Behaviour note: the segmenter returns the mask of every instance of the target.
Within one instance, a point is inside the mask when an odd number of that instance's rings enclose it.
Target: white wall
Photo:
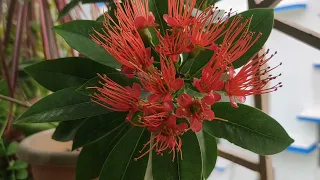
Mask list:
[[[306,107],[310,106],[316,101],[320,102],[319,91],[317,94],[315,88],[320,88],[320,79],[314,77],[320,77],[320,69],[316,73],[312,65],[314,61],[320,62],[320,51],[312,48],[274,29],[265,47],[272,51],[278,51],[278,53],[270,63],[271,66],[279,64],[280,61],[284,64],[274,72],[276,74],[281,72],[282,76],[279,78],[285,86],[278,91],[270,94],[270,115],[279,121],[294,139],[301,141],[305,141],[309,140],[313,141],[317,141],[317,125],[296,120],[296,116]],[[320,177],[318,165],[319,161],[319,156],[317,151],[307,155],[303,155],[286,151],[272,157],[275,171],[275,180],[318,180]],[[312,29],[313,31],[320,32],[320,0],[309,0],[307,10],[296,10],[288,12],[283,12],[277,13],[280,17]],[[226,173],[227,175],[221,173],[215,172],[212,179],[225,180],[258,180],[256,173],[238,166],[231,166]],[[233,6],[235,11],[237,9],[241,12],[245,10],[247,6],[246,0],[223,0],[218,5],[219,8],[228,9]],[[315,86],[316,80],[319,85]]]

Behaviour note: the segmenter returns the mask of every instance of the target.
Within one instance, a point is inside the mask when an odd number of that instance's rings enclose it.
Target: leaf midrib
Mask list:
[[[64,106],[60,107],[47,110],[37,113],[28,115],[28,116],[21,118],[24,119],[34,116],[48,112],[58,110],[63,108],[67,108],[69,107],[81,105],[89,103],[93,103],[91,101],[88,101],[80,103]],[[17,122],[20,121],[19,118]],[[110,113],[108,112],[107,112],[105,113]]]
[[[225,123],[229,123],[233,125],[233,126],[237,126],[252,132],[254,132],[260,135],[268,138],[274,140],[278,140],[283,142],[287,142],[285,140],[281,139],[279,139],[270,135],[266,134],[260,132],[247,127],[233,122],[232,121],[229,121]],[[210,134],[209,131],[208,133]]]
[[[136,144],[135,145],[134,149],[132,151],[130,158],[128,160],[126,167],[122,176],[121,180],[123,180],[123,179],[125,176],[125,174],[128,168],[134,154],[139,143],[142,136],[145,131],[145,129],[144,127],[138,139]]]
[[[84,77],[79,77],[74,75],[68,74],[60,73],[53,71],[46,70],[42,69],[38,69],[37,67],[37,71],[41,71],[49,73],[56,74],[69,77],[72,77],[86,81],[91,80],[89,79],[88,79]],[[33,74],[33,73],[29,71],[29,72]]]
[[[125,117],[125,115],[122,116],[117,118],[110,122],[110,124],[106,124],[96,129],[92,132],[91,131],[91,135],[104,128],[107,126],[108,126],[112,123],[114,123],[114,122],[119,120],[121,118]],[[97,141],[101,139],[107,135],[108,135],[116,130],[125,124],[125,122],[124,122],[120,124],[113,130],[112,130],[108,133],[104,135],[103,135],[97,139],[93,141]],[[88,144],[88,143],[87,141],[84,145]],[[93,137],[95,136],[88,136],[92,138]],[[89,118],[86,119],[86,120],[87,121]],[[90,142],[92,141],[91,139]]]

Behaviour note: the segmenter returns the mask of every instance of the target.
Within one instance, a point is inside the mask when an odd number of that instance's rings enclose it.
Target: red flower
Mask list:
[[[194,78],[193,84],[201,93],[205,93],[209,96],[207,96],[202,100],[209,101],[208,104],[212,104],[220,100],[221,100],[221,95],[213,91],[221,91],[224,87],[223,75],[226,69],[226,66],[221,65],[220,60],[220,59],[216,57],[216,53],[209,62],[202,70],[202,75],[200,79]]]
[[[245,64],[242,68],[236,75],[233,67],[229,67],[229,79],[225,86],[226,92],[230,99],[232,106],[237,108],[238,106],[236,102],[236,99],[243,103],[246,99],[246,96],[257,94],[263,94],[275,91],[280,87],[283,87],[281,82],[271,87],[267,87],[267,84],[271,81],[275,79],[279,76],[281,76],[281,74],[274,76],[271,75],[267,76],[269,72],[281,65],[281,64],[273,68],[267,67],[263,67],[274,55],[266,59],[264,58],[268,52],[260,56],[256,55],[253,56],[249,62]]]
[[[209,120],[209,121],[213,120],[215,116],[213,111],[211,109],[211,105],[213,104],[207,104],[208,102],[203,99],[202,99],[201,103],[198,98],[192,99],[192,97],[186,93],[179,95],[178,100],[179,107],[176,111],[176,116],[180,118],[185,118],[189,120],[190,122],[191,130],[195,132],[199,132],[202,128],[202,124],[203,120]]]
[[[182,79],[176,78],[176,70],[174,65],[172,61],[160,54],[161,72],[155,68],[154,67],[150,67],[148,72],[142,72],[138,74],[139,77],[142,84],[143,85],[145,90],[152,93],[147,99],[151,102],[165,101],[164,102],[173,100],[172,99],[172,93],[180,89],[184,86],[184,80]]]
[[[143,151],[146,147],[150,147],[146,152],[139,157],[134,160],[137,160],[144,156],[154,149],[158,154],[162,155],[165,150],[169,149],[173,156],[173,161],[174,161],[176,153],[177,152],[181,152],[182,145],[182,141],[180,136],[185,132],[187,131],[188,127],[189,126],[185,123],[176,124],[176,117],[173,115],[169,115],[167,118],[162,120],[162,124],[158,121],[158,118],[156,118],[155,122],[159,122],[161,126],[157,129],[152,130],[154,133],[150,140],[146,143],[141,151]],[[149,146],[152,145],[151,147]]]
[[[191,52],[193,49],[194,48],[186,34],[182,31],[172,30],[168,30],[167,29],[166,34],[163,38],[163,35],[162,37],[159,31],[155,31],[157,32],[157,36],[160,42],[159,45],[158,45],[155,47],[158,52],[170,57],[170,59],[174,62],[178,61],[179,57],[180,54],[186,52]]]
[[[99,92],[92,95],[92,101],[104,107],[113,111],[128,112],[130,113],[126,116],[126,121],[130,121],[135,113],[136,112],[140,109],[139,104],[141,100],[140,98],[141,92],[142,90],[140,85],[136,83],[133,84],[132,88],[130,87],[123,87],[112,80],[105,75],[101,76],[102,75],[98,74],[102,81],[102,82],[99,83],[103,86],[102,88],[98,87],[90,87],[95,89]]]
[[[115,0],[115,3],[117,7],[116,14],[116,16],[119,22],[119,25],[123,27],[121,28],[124,29],[128,31],[132,30],[133,26],[136,29],[142,29],[146,28],[150,26],[158,26],[155,22],[155,18],[153,14],[149,9],[148,0],[125,0],[125,1],[122,6],[119,1]]]
[[[95,35],[91,36],[94,42],[101,46],[119,62],[123,65],[122,72],[128,75],[128,77],[132,77],[134,73],[137,69],[146,69],[151,66],[154,60],[151,56],[151,48],[145,48],[144,44],[141,38],[135,35],[135,33],[122,31],[119,26],[113,27],[105,23],[105,34],[98,33],[100,32],[95,31]],[[133,31],[137,33],[136,30]]]
[[[163,17],[169,26],[178,28],[182,28],[184,29],[193,24],[194,20],[195,19],[191,16],[196,4],[196,0],[191,0],[187,1],[183,0],[168,0],[168,14],[165,14]]]
[[[201,14],[198,15],[191,29],[190,30],[190,39],[191,41],[194,45],[203,49],[207,49],[214,50],[214,52],[217,48],[217,44],[216,46],[215,42],[217,40],[224,35],[224,30],[229,20],[229,19],[231,12],[229,13],[225,16],[218,17],[220,14],[220,10],[217,10],[217,8],[211,7],[206,8]]]
[[[224,57],[224,61],[228,64],[232,63],[244,55],[257,41],[261,36],[263,34],[259,33],[255,37],[255,33],[249,31],[249,29],[251,22],[252,18],[251,16],[248,20],[247,18],[242,24],[243,17],[239,16],[236,16],[233,20],[230,25],[224,33],[224,38],[222,43],[218,49],[218,52],[217,52],[220,56]]]

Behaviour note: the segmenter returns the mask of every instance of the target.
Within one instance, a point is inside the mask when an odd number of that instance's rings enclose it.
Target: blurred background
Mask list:
[[[290,25],[294,30],[289,30],[278,24],[278,28],[275,28],[265,46],[273,52],[279,52],[270,63],[271,67],[283,61],[283,65],[274,73],[282,73],[281,80],[285,86],[280,90],[262,97],[263,110],[276,119],[288,132],[295,141],[287,150],[277,155],[270,157],[272,162],[271,167],[273,174],[265,180],[320,180],[320,160],[318,144],[320,135],[320,35],[320,0],[284,0],[274,7],[276,19]],[[57,127],[55,123],[39,124],[27,124],[11,125],[14,119],[33,103],[51,93],[39,85],[30,77],[22,71],[24,67],[43,60],[69,56],[78,56],[79,54],[68,46],[63,39],[52,32],[51,27],[71,20],[82,19],[96,19],[106,12],[108,3],[82,4],[75,0],[32,0],[28,1],[12,0],[0,0],[0,104],[0,132],[4,132],[2,139],[6,152],[1,152],[1,142],[0,147],[0,178],[12,171],[22,174],[20,179],[28,179],[28,168],[5,170],[7,157],[13,164],[23,163],[16,159],[15,154],[18,143],[25,137],[40,131]],[[258,173],[221,157],[219,157],[216,168],[211,176],[211,180],[255,180],[262,179]],[[239,13],[248,9],[249,5],[247,0],[221,0],[215,5],[221,9],[227,10],[231,8]],[[258,156],[232,145],[225,141],[220,141],[220,145],[230,151],[258,162]],[[250,105],[255,106],[255,101],[253,97],[246,102]],[[254,2],[264,4],[262,0]],[[300,31],[301,36],[296,31]],[[316,41],[314,37],[319,37]]]

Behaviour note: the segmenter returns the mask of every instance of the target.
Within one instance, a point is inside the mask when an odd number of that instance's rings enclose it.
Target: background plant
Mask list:
[[[73,19],[86,18],[83,11],[80,6],[76,7],[62,18],[58,19],[58,14],[69,2],[65,0],[47,0],[43,1],[29,0],[22,1],[18,0],[1,0],[0,3],[0,89],[0,151],[5,152],[9,149],[11,154],[16,151],[11,151],[12,143],[23,139],[24,137],[43,130],[56,127],[58,123],[26,124],[13,124],[13,121],[18,117],[29,107],[44,96],[48,95],[51,92],[39,85],[36,81],[23,71],[24,68],[32,64],[43,61],[47,59],[56,58],[67,55],[72,56],[78,54],[74,50],[52,32],[51,28],[55,25],[69,21]],[[2,165],[0,178],[8,179],[12,178],[22,179],[22,171],[17,174],[15,167],[17,162],[20,168],[26,165],[21,166],[21,162],[15,160],[14,155],[9,156],[5,153],[0,153]],[[92,10],[98,12],[97,8],[93,6]]]

